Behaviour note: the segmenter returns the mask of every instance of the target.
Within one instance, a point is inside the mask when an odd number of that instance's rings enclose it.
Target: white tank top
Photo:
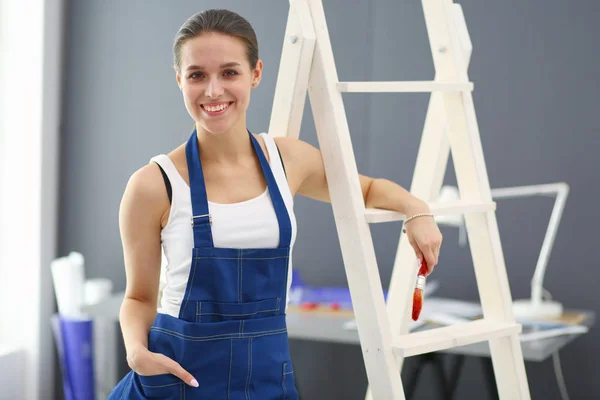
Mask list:
[[[163,168],[172,186],[172,199],[168,222],[161,232],[163,259],[161,270],[161,296],[158,312],[170,315],[177,318],[185,292],[191,268],[192,250],[194,246],[193,233],[190,223],[192,212],[190,188],[167,155],[162,154],[152,158],[150,162],[156,162]],[[219,204],[209,201],[209,212],[212,217],[212,231],[214,246],[220,248],[270,248],[277,247],[279,243],[279,226],[268,188],[261,195],[246,201],[230,204]],[[296,236],[297,225],[293,209],[293,198],[287,182],[280,156],[273,138],[265,132],[259,135],[264,140],[268,153],[269,163],[291,220],[292,232],[287,284],[286,309],[289,302],[289,294],[292,272],[292,251]]]

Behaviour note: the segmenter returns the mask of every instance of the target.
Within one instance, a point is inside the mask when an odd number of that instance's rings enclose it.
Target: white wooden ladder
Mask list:
[[[437,351],[483,341],[489,342],[500,399],[531,399],[518,335],[522,330],[512,314],[512,301],[497,224],[471,92],[473,88],[467,73],[471,52],[471,45],[461,7],[450,0],[421,0],[436,73],[434,81],[414,82],[339,82],[323,7],[322,0],[291,0],[269,129],[271,135],[298,138],[305,100],[308,92],[320,148],[325,165],[333,210],[369,384],[367,398],[383,399],[405,399],[400,373],[404,357]],[[484,318],[476,321],[414,333],[408,332],[417,267],[414,253],[403,233],[400,237],[386,304],[384,297],[369,224],[403,220],[405,216],[397,212],[365,208],[345,110],[342,99],[342,92],[431,92],[430,100],[410,192],[427,202],[435,215],[464,214]],[[461,200],[453,204],[435,204],[443,181],[451,149]]]

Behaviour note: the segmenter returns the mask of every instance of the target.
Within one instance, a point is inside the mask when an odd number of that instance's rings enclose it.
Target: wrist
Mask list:
[[[407,205],[405,213],[404,213],[407,218],[409,218],[412,216],[419,214],[427,213],[431,213],[430,209],[427,203],[417,198],[415,198]]]

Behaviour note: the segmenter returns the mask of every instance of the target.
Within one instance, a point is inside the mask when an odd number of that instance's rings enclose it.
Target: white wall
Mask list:
[[[55,256],[56,240],[58,139],[60,111],[60,74],[62,47],[63,0],[34,0],[22,1],[0,0],[0,345],[4,350],[0,355],[0,365],[11,365],[22,351],[23,358],[21,379],[2,379],[2,394],[19,393],[18,399],[39,399],[52,397],[54,374],[53,341],[48,320],[55,306],[48,264]]]
[[[23,368],[24,366],[25,352],[11,349],[0,346],[0,380],[2,388],[0,392],[0,400],[11,400],[23,398],[23,386],[16,382],[23,382],[22,378],[24,374]]]

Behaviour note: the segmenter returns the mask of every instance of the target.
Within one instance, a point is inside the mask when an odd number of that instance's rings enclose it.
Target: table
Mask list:
[[[475,356],[481,359],[486,377],[488,389],[493,399],[498,397],[488,343],[482,342],[444,350],[419,356],[421,361],[414,374],[410,376],[404,386],[408,399],[412,395],[419,377],[421,368],[428,363],[434,364],[437,372],[436,376],[443,391],[442,396],[447,399],[453,399],[454,390],[466,356]],[[344,310],[336,311],[323,311],[319,310],[305,311],[290,305],[287,316],[288,338],[295,340],[304,340],[351,344],[359,345],[358,330],[344,329],[344,324],[353,318],[352,312]],[[577,338],[579,334],[573,334],[522,342],[522,351],[525,361],[541,362]],[[95,305],[85,307],[82,311],[93,317],[102,317],[117,320],[124,293],[116,293],[106,300]],[[565,313],[582,313],[584,318],[581,324],[591,328],[595,322],[595,313],[587,310],[565,310]],[[454,358],[448,378],[444,372],[442,362],[444,356]],[[432,329],[432,325],[426,324],[417,330]]]
[[[442,389],[442,398],[447,399],[453,399],[456,386],[466,356],[476,356],[481,360],[487,387],[491,398],[498,398],[494,372],[490,354],[488,342],[480,342],[474,344],[443,350],[438,352],[419,355],[420,363],[414,372],[404,384],[407,398],[412,397],[421,371],[426,364],[431,364],[435,367],[437,383]],[[288,328],[288,335],[290,339],[319,341],[360,345],[358,331],[345,329],[344,324],[353,317],[351,312],[311,311],[303,311],[291,306],[287,316]],[[572,334],[522,342],[522,351],[525,361],[540,362],[550,357],[556,352],[577,338],[581,334]],[[565,310],[565,314],[584,314],[584,319],[579,323],[590,328],[595,322],[595,312],[583,310]],[[444,357],[451,358],[450,373],[446,376],[442,362]],[[426,324],[417,330],[432,329],[434,325]]]
[[[287,317],[289,338],[298,339],[345,343],[350,344],[359,344],[358,331],[345,329],[344,324],[353,317],[351,313],[343,312],[336,314],[332,312],[321,312],[301,311],[291,307]],[[524,342],[522,342],[522,349],[525,360],[539,362],[545,360],[555,352],[574,340],[578,335],[566,335]],[[490,353],[487,342],[480,342],[474,344],[443,350],[444,353],[489,357]],[[586,316],[581,324],[589,327],[593,326],[595,319],[595,313],[591,311],[579,310],[565,310],[566,313],[582,313]],[[420,330],[434,328],[429,324],[425,324]]]

